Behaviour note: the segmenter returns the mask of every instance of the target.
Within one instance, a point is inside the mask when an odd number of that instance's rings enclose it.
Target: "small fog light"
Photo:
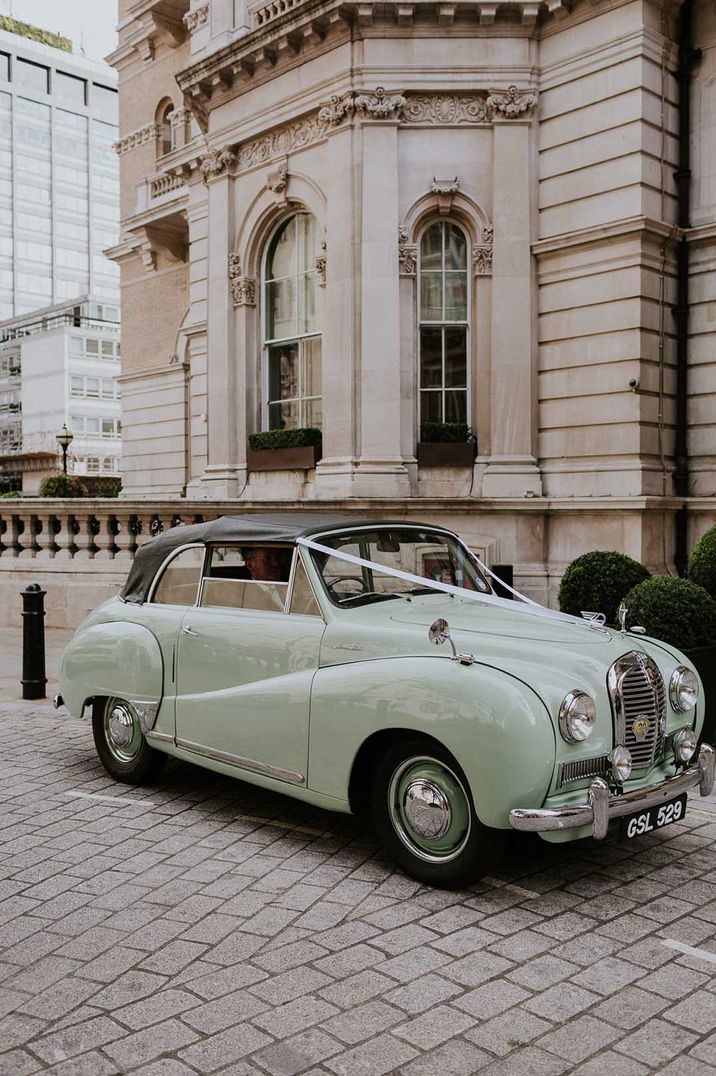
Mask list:
[[[622,784],[628,780],[632,770],[632,758],[628,749],[623,746],[619,745],[613,749],[610,756],[611,772],[614,779],[618,784]]]
[[[680,763],[686,763],[690,761],[696,750],[697,743],[695,734],[691,728],[684,728],[675,734],[673,742],[675,754]]]

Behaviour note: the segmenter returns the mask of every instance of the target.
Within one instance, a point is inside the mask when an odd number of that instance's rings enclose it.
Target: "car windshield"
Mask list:
[[[340,557],[313,551],[312,556],[327,593],[333,603],[340,606],[352,606],[430,592],[437,593],[429,584],[434,581],[484,593],[490,593],[490,587],[469,552],[454,537],[435,531],[411,528],[386,528],[333,535],[314,539],[319,544],[382,566],[424,578],[424,585],[381,572],[380,568],[354,564]]]

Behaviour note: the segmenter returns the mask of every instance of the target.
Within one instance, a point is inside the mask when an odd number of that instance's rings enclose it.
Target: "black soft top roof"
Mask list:
[[[346,529],[373,524],[380,526],[427,526],[423,524],[366,519],[354,516],[304,511],[272,512],[258,514],[226,516],[201,524],[176,526],[139,547],[120,595],[126,602],[142,604],[146,600],[153,580],[159,568],[170,553],[181,546],[192,543],[217,544],[228,542],[292,542],[301,537],[307,537],[331,529]]]

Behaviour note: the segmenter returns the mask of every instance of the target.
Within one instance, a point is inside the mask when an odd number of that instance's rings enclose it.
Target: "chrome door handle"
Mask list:
[[[192,636],[198,636],[199,633],[195,631],[189,626],[183,626],[181,630],[185,633]]]

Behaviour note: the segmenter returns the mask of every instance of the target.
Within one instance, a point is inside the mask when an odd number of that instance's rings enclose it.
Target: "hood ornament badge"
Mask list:
[[[589,611],[581,611],[582,618],[600,627],[604,626],[606,622],[606,618],[605,613]]]

